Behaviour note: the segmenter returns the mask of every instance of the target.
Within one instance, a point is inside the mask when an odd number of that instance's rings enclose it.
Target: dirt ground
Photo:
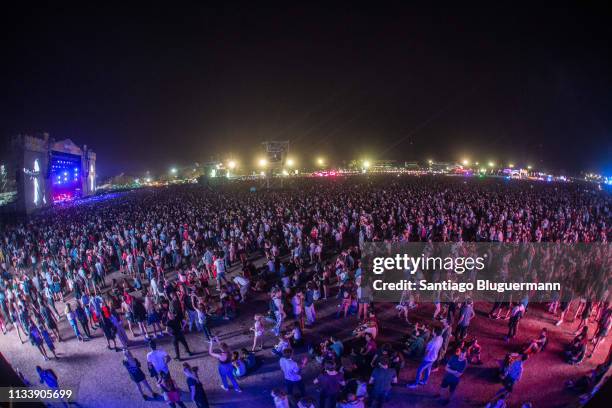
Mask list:
[[[486,317],[490,304],[476,304],[477,315],[470,328],[470,334],[476,335],[482,345],[482,365],[468,366],[455,395],[448,407],[482,407],[501,387],[495,380],[495,371],[507,351],[518,351],[544,327],[548,327],[550,340],[546,351],[526,361],[523,377],[515,387],[509,406],[519,408],[522,402],[531,401],[534,407],[564,407],[577,406],[579,396],[564,389],[565,381],[587,373],[604,360],[610,347],[609,338],[592,358],[577,366],[567,365],[562,358],[562,350],[571,339],[577,322],[568,322],[559,327],[554,327],[554,318],[544,310],[544,305],[531,304],[525,318],[521,321],[518,335],[508,345],[503,338],[507,330],[507,320],[491,320]],[[35,366],[51,367],[57,374],[61,385],[76,389],[78,405],[84,407],[165,407],[163,400],[143,401],[121,362],[123,353],[108,350],[101,330],[96,331],[93,340],[81,343],[76,340],[66,320],[62,319],[60,326],[61,335],[66,341],[56,344],[59,358],[45,362],[40,354],[29,342],[21,344],[14,329],[0,339],[0,351],[15,368],[21,370],[32,383],[38,383]],[[270,389],[283,385],[283,378],[277,360],[269,350],[275,341],[271,333],[266,338],[266,349],[256,353],[263,363],[257,370],[239,381],[244,393],[222,390],[216,368],[216,360],[207,355],[208,344],[201,333],[191,333],[186,336],[190,347],[197,354],[184,360],[200,367],[200,376],[212,407],[273,407]],[[405,384],[414,379],[419,361],[409,361],[401,372],[399,385],[394,388],[386,407],[430,407],[441,406],[438,396],[444,369],[432,373],[428,384],[415,390],[405,388]],[[253,313],[267,310],[267,297],[263,294],[255,294],[240,309],[240,315],[235,319],[211,325],[211,330],[235,350],[251,346],[250,330]],[[335,318],[338,302],[334,299],[317,302],[318,322],[305,331],[306,342],[314,342],[324,335],[333,333],[344,341],[350,338],[352,330],[357,326],[357,317]],[[378,344],[396,341],[406,334],[407,328],[404,322],[396,318],[394,305],[378,303],[375,308],[381,322]],[[315,361],[310,361],[303,374],[309,395],[318,399],[318,394],[311,381],[320,369]],[[145,365],[148,348],[141,337],[134,337],[130,350]],[[422,305],[411,313],[411,320],[430,321],[433,309],[433,305]],[[181,362],[171,361],[170,366],[172,375],[182,389],[186,390]],[[171,339],[167,337],[158,341],[158,346],[174,355]],[[185,391],[183,395],[188,406],[193,405]]]

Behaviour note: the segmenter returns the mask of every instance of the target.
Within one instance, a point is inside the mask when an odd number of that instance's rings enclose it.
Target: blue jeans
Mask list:
[[[77,338],[81,337],[80,334],[77,324],[77,322],[75,321],[70,320],[69,322],[71,326],[74,331]]]
[[[279,312],[275,312],[275,325],[273,329],[275,336],[279,336],[280,334],[281,329],[283,321],[282,316],[283,315]]]
[[[227,379],[229,378],[235,390],[240,388],[233,374],[233,365],[230,363],[219,363],[218,368],[218,372],[221,379],[222,383],[225,388],[229,388],[228,387]]]
[[[415,382],[418,383],[426,384],[428,380],[431,370],[434,361],[423,361],[420,365],[417,370],[416,378]],[[421,380],[421,376],[424,371],[424,376],[422,382]]]
[[[210,341],[212,337],[212,334],[206,322],[204,323],[200,323],[199,322],[201,331],[203,331],[207,339],[208,340]]]

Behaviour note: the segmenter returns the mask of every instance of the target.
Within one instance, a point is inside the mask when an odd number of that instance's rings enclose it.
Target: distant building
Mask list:
[[[460,166],[457,165],[453,163],[445,162],[433,162],[428,166],[430,167],[432,171],[441,172],[451,172]]]
[[[11,155],[8,168],[15,174],[17,197],[15,203],[15,211],[29,213],[37,209],[57,203],[91,195],[96,191],[96,154],[85,145],[81,148],[69,139],[57,141],[49,137],[49,133],[43,133],[40,137],[25,135],[16,135],[11,142]]]
[[[408,170],[420,170],[421,168],[420,164],[418,162],[414,161],[410,162],[404,162],[404,168]]]
[[[380,171],[396,169],[398,166],[397,161],[393,160],[376,160],[372,161],[370,166],[370,170],[375,171]]]

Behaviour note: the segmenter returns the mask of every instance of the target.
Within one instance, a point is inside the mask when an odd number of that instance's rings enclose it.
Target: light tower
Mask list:
[[[266,176],[266,187],[271,189],[271,184],[276,180],[280,180],[280,186],[282,189],[283,181],[283,177],[275,178],[274,176],[282,171],[286,164],[287,156],[289,149],[289,141],[266,141],[262,143],[265,150],[266,164],[265,168]]]

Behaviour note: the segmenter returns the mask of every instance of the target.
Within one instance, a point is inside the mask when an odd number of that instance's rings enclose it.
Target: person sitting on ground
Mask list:
[[[241,348],[241,357],[244,361],[246,366],[247,373],[251,372],[256,369],[257,365],[257,358],[254,353],[249,351],[245,348]]]
[[[523,354],[535,354],[540,352],[544,350],[548,342],[547,332],[547,328],[542,328],[539,336],[537,339],[533,339],[523,352]]]
[[[233,372],[234,375],[237,379],[246,375],[247,371],[246,363],[239,353],[239,352],[235,351],[237,352],[233,352],[232,358]]]
[[[283,353],[284,350],[290,348],[290,345],[286,338],[286,335],[282,334],[278,337],[278,343],[273,347],[272,352],[274,354],[279,357],[282,357]]]
[[[587,374],[580,377],[575,380],[568,380],[565,384],[566,388],[573,390],[580,393],[585,393],[590,392],[593,387],[604,377],[610,368],[612,362],[612,358],[610,360],[599,365],[594,369]]]
[[[566,362],[570,364],[575,365],[580,364],[584,359],[586,355],[588,342],[588,338],[587,334],[588,330],[588,326],[584,326],[581,332],[574,338],[565,352]]]
[[[285,338],[289,340],[290,343],[293,348],[299,347],[303,345],[303,338],[301,326],[299,322],[295,322],[293,327],[292,330],[285,335]]]
[[[425,345],[429,338],[430,332],[426,329],[424,325],[422,326],[418,323],[416,323],[412,333],[408,336],[404,343],[405,345],[402,351],[407,358],[418,358],[422,356],[425,350]]]
[[[345,397],[340,400],[337,404],[337,408],[365,408],[364,398],[358,398],[353,392],[348,392]]]
[[[478,342],[477,338],[475,338],[470,342],[466,342],[467,352],[467,358],[468,364],[473,364],[478,365],[482,364],[481,357],[481,346]]]
[[[358,327],[353,331],[353,335],[357,338],[363,337],[367,334],[369,334],[375,339],[378,333],[378,326],[376,320],[369,319],[363,324]]]

